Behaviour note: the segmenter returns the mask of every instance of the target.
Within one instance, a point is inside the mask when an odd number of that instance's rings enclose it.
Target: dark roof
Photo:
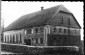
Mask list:
[[[24,15],[12,23],[7,27],[6,26],[5,30],[12,30],[26,28],[36,26],[44,25],[51,19],[56,15],[54,14],[57,14],[60,10],[68,13],[72,13],[62,5],[58,5],[58,6],[53,7],[42,10],[35,12],[30,14]]]

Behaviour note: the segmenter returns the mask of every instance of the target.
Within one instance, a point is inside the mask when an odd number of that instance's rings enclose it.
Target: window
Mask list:
[[[5,41],[7,44],[7,36],[6,34]]]
[[[36,43],[38,43],[38,38],[36,38]]]
[[[15,43],[15,36],[13,34],[13,43]]]
[[[16,34],[14,35],[15,37],[14,41],[16,44]]]
[[[27,45],[31,45],[31,39],[25,39],[26,46]]]
[[[66,29],[64,29],[64,33],[66,33]]]
[[[6,34],[5,37],[5,41],[3,42],[6,42]]]
[[[40,32],[43,32],[43,28],[40,28]]]
[[[3,37],[1,33],[1,41],[3,44]]]
[[[9,36],[9,44],[10,42],[10,34]]]
[[[75,35],[76,33],[76,28],[75,30]]]
[[[7,42],[9,42],[9,35],[7,35]]]
[[[68,34],[72,34],[70,32],[70,28],[68,28]]]
[[[10,34],[10,44],[12,41],[12,39],[11,41],[12,37]]]
[[[40,43],[43,44],[43,38],[40,38]]]
[[[53,32],[56,32],[56,28],[53,28]]]
[[[65,23],[63,21],[63,16],[59,16],[61,17],[61,24]]]
[[[13,34],[11,37],[11,41],[13,44]]]
[[[70,26],[70,18],[68,18],[68,26]]]
[[[10,42],[12,42],[11,38],[13,37],[10,35]]]
[[[22,43],[21,33],[20,36],[20,43]]]
[[[16,33],[16,43],[18,43],[18,35]]]
[[[6,37],[6,44],[7,42],[8,34]]]
[[[31,34],[32,29],[28,29],[27,32],[27,34]]]
[[[38,33],[38,28],[36,28],[35,31],[35,33]]]
[[[59,29],[59,33],[61,33],[61,29]]]

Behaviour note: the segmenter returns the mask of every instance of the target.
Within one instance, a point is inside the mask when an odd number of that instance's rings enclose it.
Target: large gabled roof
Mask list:
[[[55,16],[55,14],[57,14],[60,10],[68,13],[72,13],[62,5],[58,5],[58,6],[53,7],[42,10],[35,12],[30,14],[24,15],[12,23],[7,27],[6,26],[5,30],[10,30],[21,29],[35,26],[45,25],[47,22]]]

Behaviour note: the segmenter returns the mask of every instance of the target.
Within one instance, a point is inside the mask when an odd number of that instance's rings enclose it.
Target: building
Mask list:
[[[46,9],[43,8],[45,7],[41,7],[41,10],[30,14],[24,15],[17,20],[15,21],[6,28],[5,28],[3,40],[3,43],[18,44],[26,45],[39,46],[79,46],[80,44],[80,30],[81,28],[79,24],[73,14],[66,8],[63,5],[60,5]]]

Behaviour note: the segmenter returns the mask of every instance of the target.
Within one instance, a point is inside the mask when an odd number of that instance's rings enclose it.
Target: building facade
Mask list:
[[[80,44],[80,30],[81,28],[79,24],[73,14],[66,8],[62,5],[60,5],[46,9],[42,8],[41,10],[30,14],[25,15],[21,17],[6,28],[5,29],[3,39],[2,43],[3,41],[3,43],[16,44],[26,45],[39,46],[79,46]]]

